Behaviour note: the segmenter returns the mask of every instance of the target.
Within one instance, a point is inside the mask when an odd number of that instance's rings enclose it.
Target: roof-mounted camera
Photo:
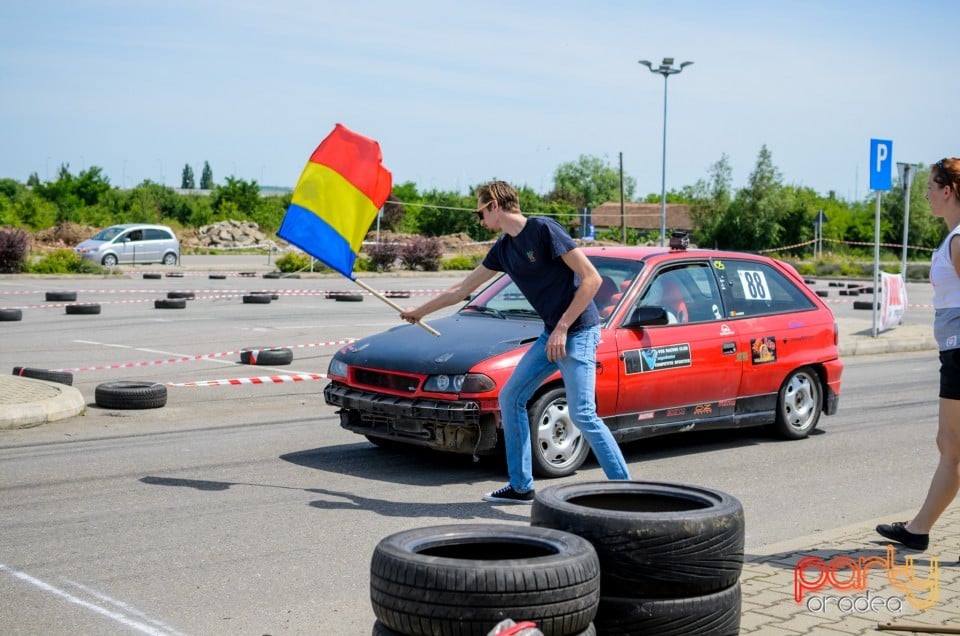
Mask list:
[[[686,250],[689,244],[688,232],[684,231],[673,231],[669,239],[669,246],[671,250]]]

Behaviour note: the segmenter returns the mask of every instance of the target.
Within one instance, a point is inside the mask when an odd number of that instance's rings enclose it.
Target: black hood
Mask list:
[[[503,319],[488,315],[468,313],[432,320],[428,318],[426,322],[440,332],[440,337],[434,336],[418,325],[405,324],[357,341],[341,348],[335,356],[349,365],[388,370],[397,370],[426,374],[463,374],[482,361],[535,341],[543,331],[543,323],[535,319]]]

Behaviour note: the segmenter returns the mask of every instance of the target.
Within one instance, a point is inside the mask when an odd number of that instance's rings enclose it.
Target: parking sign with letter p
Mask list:
[[[893,163],[892,158],[892,140],[871,139],[870,144],[870,189],[877,191],[889,191],[892,187],[892,167]]]

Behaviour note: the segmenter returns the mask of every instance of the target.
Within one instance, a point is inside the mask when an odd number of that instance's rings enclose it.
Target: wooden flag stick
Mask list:
[[[361,281],[356,279],[353,279],[358,285],[393,308],[400,312],[404,312],[404,309],[382,294]],[[427,324],[419,320],[416,324],[417,324],[433,335],[440,337],[441,334],[436,330]]]

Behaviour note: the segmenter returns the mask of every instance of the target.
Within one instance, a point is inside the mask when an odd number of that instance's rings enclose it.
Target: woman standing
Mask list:
[[[934,306],[935,310],[934,333],[940,352],[939,426],[936,440],[940,457],[925,500],[920,510],[911,521],[877,525],[876,531],[886,538],[900,543],[909,548],[925,550],[929,543],[929,531],[960,490],[960,240],[956,240],[960,233],[960,158],[941,159],[931,167],[926,194],[933,215],[943,219],[951,231],[932,257],[930,279],[934,289]]]

